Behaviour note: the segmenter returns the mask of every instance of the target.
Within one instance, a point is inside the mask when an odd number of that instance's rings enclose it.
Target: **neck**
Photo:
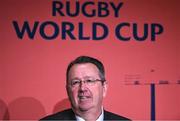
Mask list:
[[[75,114],[83,118],[84,120],[89,121],[96,121],[101,114],[102,112],[102,108],[101,107],[98,109],[94,110],[80,111],[75,111]]]

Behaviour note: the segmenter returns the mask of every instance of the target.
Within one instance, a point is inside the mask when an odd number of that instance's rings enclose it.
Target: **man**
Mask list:
[[[68,109],[64,111],[48,116],[40,120],[63,120],[92,121],[115,120],[130,120],[126,118],[110,112],[106,111],[102,105],[103,99],[106,95],[107,89],[107,82],[105,78],[105,72],[103,64],[98,60],[94,58],[86,56],[80,56],[70,63],[67,69],[66,76],[66,88],[69,99],[70,100],[72,109]]]

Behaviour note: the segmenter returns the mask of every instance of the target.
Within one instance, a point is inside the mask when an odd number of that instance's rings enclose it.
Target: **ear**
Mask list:
[[[106,80],[103,84],[103,97],[106,97],[108,85],[107,81]]]

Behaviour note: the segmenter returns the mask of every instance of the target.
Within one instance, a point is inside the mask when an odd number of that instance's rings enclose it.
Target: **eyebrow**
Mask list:
[[[75,77],[73,78],[68,80],[81,80],[81,79],[77,77]]]
[[[87,76],[83,77],[83,79],[95,79],[95,77],[90,76]],[[81,78],[75,77],[69,80],[77,80],[75,79],[79,80],[83,80]]]

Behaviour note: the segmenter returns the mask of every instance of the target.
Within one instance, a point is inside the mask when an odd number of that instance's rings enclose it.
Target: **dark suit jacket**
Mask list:
[[[58,113],[47,116],[39,120],[76,120],[76,118],[74,112],[73,113],[72,109],[68,109],[61,112],[58,112]],[[104,120],[131,120],[127,118],[126,118],[110,112],[104,110]]]

